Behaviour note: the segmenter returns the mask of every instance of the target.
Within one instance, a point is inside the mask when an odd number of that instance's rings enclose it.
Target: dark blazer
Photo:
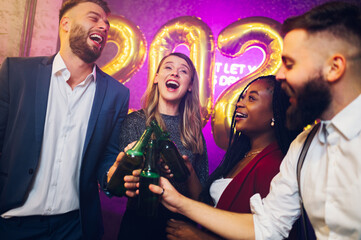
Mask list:
[[[4,60],[0,72],[0,214],[22,205],[25,201],[37,171],[41,147],[43,138],[49,88],[52,68],[53,57],[17,58],[8,58]],[[103,186],[106,173],[115,160],[119,152],[119,132],[121,124],[128,111],[129,90],[117,81],[97,68],[96,89],[87,131],[83,153],[80,173],[79,194],[81,221],[84,239],[99,239],[103,234],[102,218],[98,191],[98,182]]]

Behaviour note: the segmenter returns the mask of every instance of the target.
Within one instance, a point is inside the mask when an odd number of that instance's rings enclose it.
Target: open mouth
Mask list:
[[[95,43],[97,44],[95,45],[101,46],[101,44],[103,41],[103,37],[100,35],[96,33],[94,33],[89,36],[89,38]]]
[[[249,116],[246,114],[237,112],[235,115],[236,120],[247,118]]]
[[[169,89],[176,90],[180,86],[178,82],[173,80],[170,80],[166,81],[166,87]]]

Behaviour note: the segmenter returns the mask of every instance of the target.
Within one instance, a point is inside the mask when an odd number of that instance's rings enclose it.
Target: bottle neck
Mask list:
[[[158,123],[154,120],[151,123],[151,127],[152,127],[154,132],[157,139],[158,140],[164,140],[169,138],[169,134],[161,129],[161,128]]]
[[[147,145],[152,134],[153,130],[153,128],[149,126],[146,129],[140,138],[137,142],[132,149],[128,150],[127,153],[130,154],[137,156],[142,156]]]
[[[155,172],[157,173],[158,171],[156,165],[156,161],[158,161],[159,157],[159,153],[157,145],[157,140],[150,140],[148,144],[147,152],[146,153],[144,169],[142,170],[148,171]]]

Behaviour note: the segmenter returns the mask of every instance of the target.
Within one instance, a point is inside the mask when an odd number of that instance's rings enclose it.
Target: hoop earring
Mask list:
[[[275,126],[275,119],[273,117],[271,120],[271,125],[270,123],[271,127],[273,127]]]

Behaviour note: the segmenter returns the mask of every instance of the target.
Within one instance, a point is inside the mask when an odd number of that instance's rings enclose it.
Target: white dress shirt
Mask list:
[[[361,94],[356,99],[329,121],[323,121],[309,148],[301,173],[301,193],[307,213],[314,228],[318,239],[361,239]],[[300,214],[299,199],[296,172],[298,158],[306,137],[310,130],[300,134],[292,143],[288,152],[280,167],[280,173],[272,180],[270,193],[267,197],[261,200],[259,195],[254,195],[251,199],[251,206],[255,227],[256,239],[281,239],[287,236],[290,229]]]
[[[43,215],[49,215],[60,214],[79,209],[79,180],[81,163],[88,122],[94,98],[96,83],[96,67],[94,66],[92,73],[87,76],[85,80],[78,85],[72,90],[67,82],[70,77],[70,73],[58,52],[54,59],[50,84],[43,139],[38,168],[36,172],[35,180],[24,205],[6,212],[1,216],[6,218],[14,216]]]

